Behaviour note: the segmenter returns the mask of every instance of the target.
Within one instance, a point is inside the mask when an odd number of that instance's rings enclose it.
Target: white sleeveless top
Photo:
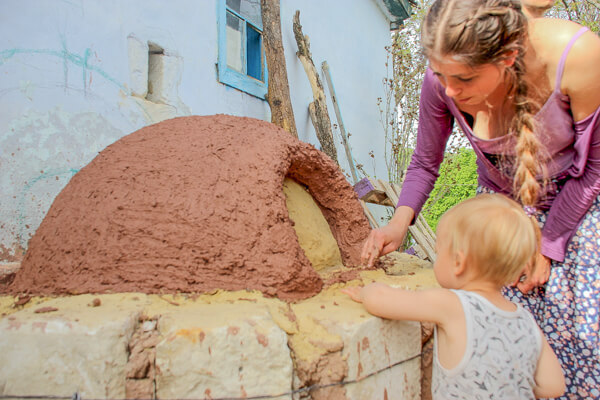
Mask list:
[[[501,399],[535,399],[533,391],[535,385],[534,376],[542,347],[542,339],[541,334],[533,317],[528,311],[517,305],[517,310],[512,312],[501,310],[483,297],[475,293],[461,290],[452,290],[460,299],[465,315],[467,339],[465,352],[462,359],[456,367],[450,370],[441,366],[438,357],[437,328],[434,337],[434,354],[432,384],[433,400],[460,399],[478,400]]]

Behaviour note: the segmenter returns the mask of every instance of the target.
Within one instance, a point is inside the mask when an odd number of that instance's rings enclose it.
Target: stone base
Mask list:
[[[344,286],[365,283],[375,280],[410,288],[435,286],[430,264],[399,254],[395,263],[384,270],[359,272],[360,278],[345,284],[334,284],[314,297],[295,303],[265,297],[259,292],[220,292],[199,296],[184,295],[168,296],[128,293],[47,298],[18,299],[0,296],[0,396],[71,396],[77,391],[84,399],[167,398],[189,399],[236,398],[267,396],[277,399],[420,399],[421,329],[418,323],[383,320],[367,313],[361,305],[353,302],[339,290]]]

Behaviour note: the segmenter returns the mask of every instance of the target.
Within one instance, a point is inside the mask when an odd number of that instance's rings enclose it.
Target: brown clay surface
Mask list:
[[[333,161],[310,145],[299,141],[273,124],[249,118],[219,115],[215,116],[177,118],[146,127],[127,136],[108,147],[76,175],[58,196],[31,241],[20,269],[10,285],[0,286],[0,292],[50,295],[139,291],[149,293],[205,292],[217,289],[257,289],[268,295],[291,301],[312,296],[321,290],[323,283],[300,247],[288,213],[282,187],[284,178],[288,177],[305,185],[321,209],[339,246],[345,266],[358,265],[360,245],[369,232],[369,226],[354,192]]]

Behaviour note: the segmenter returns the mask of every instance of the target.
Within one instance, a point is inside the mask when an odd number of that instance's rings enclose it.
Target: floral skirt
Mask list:
[[[600,399],[600,352],[599,329],[600,297],[600,195],[590,208],[568,245],[564,263],[552,260],[550,277],[545,286],[537,288],[527,294],[522,294],[516,287],[505,287],[502,292],[509,300],[522,305],[533,314],[557,356],[563,368],[567,387],[565,394],[559,399]],[[547,212],[527,209],[528,213],[536,217],[542,227],[545,222]],[[478,193],[491,191],[480,187]]]

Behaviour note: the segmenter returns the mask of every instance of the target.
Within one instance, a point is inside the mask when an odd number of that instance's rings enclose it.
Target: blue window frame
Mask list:
[[[222,83],[250,94],[259,98],[264,99],[267,92],[267,71],[262,36],[262,22],[260,0],[218,0],[218,80]]]

